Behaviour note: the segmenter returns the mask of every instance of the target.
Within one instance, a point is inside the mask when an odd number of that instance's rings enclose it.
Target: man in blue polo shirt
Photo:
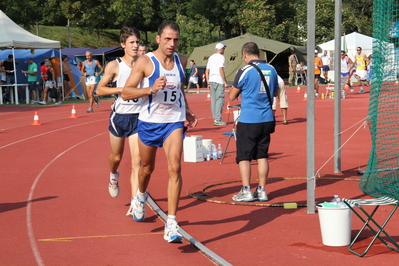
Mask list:
[[[241,112],[238,120],[237,129],[237,143],[236,162],[238,163],[243,186],[239,193],[233,196],[233,201],[252,201],[256,200],[263,201],[267,201],[268,199],[265,188],[269,170],[268,159],[268,150],[270,143],[270,135],[274,129],[274,117],[264,84],[258,71],[248,63],[256,64],[261,70],[267,83],[270,93],[271,100],[276,96],[279,88],[278,83],[278,76],[276,70],[264,60],[259,60],[259,49],[256,43],[248,42],[242,46],[242,59],[248,64],[238,71],[229,94],[229,100],[235,100],[241,93]],[[250,164],[251,160],[256,160],[258,167],[258,175],[259,183],[253,194],[250,189],[251,169]]]

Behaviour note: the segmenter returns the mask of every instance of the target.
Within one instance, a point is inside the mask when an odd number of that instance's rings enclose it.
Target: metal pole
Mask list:
[[[314,117],[315,119],[314,110],[315,112],[314,103],[315,103],[314,94],[315,85],[313,81],[314,81],[314,68],[310,66],[315,64],[310,61],[314,61],[315,47],[315,0],[308,0],[307,19],[307,65],[311,67],[308,68],[307,97],[307,214],[315,214],[315,146]]]
[[[68,47],[71,48],[70,32],[70,22],[68,18],[67,30],[68,28]]]
[[[335,34],[334,67],[334,89],[335,93],[334,106],[334,165],[334,173],[341,173],[341,152],[339,149],[341,145],[341,134],[340,136],[341,128],[341,66],[341,58],[340,53],[341,49],[342,15],[342,0],[335,0]]]

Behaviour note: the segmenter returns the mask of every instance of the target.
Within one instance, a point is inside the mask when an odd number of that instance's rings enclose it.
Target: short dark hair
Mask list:
[[[137,28],[133,27],[129,27],[125,26],[121,28],[120,33],[120,43],[125,43],[128,37],[129,38],[131,36],[136,36],[140,41],[140,32]]]
[[[168,20],[169,21],[166,21],[162,22],[160,26],[158,28],[158,35],[160,36],[163,32],[166,27],[168,27],[175,31],[178,31],[180,34],[180,28],[178,24],[176,22]]]
[[[194,60],[190,60],[191,62],[195,64],[195,61]]]
[[[62,55],[62,60],[63,60],[69,56],[66,55]]]
[[[255,55],[259,56],[259,53],[260,55],[259,49],[256,43],[252,42],[248,42],[244,44],[242,48],[242,52],[248,55]]]
[[[8,56],[8,59],[12,59],[13,57],[12,53],[11,55],[10,53]]]

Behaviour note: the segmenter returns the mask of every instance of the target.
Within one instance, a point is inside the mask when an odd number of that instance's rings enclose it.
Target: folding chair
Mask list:
[[[236,151],[227,152],[227,150],[229,143],[231,139],[233,136],[236,141],[236,133],[235,128],[239,118],[239,113],[238,114],[237,117],[234,119],[232,128],[230,133],[228,137],[228,140],[221,158],[220,164],[222,164],[226,153],[232,153]],[[237,104],[239,105],[228,105],[227,108],[230,109],[234,108],[238,108],[238,113],[241,109],[241,104]],[[229,117],[228,118],[227,122],[228,120],[229,122]],[[230,114],[230,111],[229,113],[228,117]]]
[[[399,206],[399,200],[387,197],[379,197],[381,198],[369,199],[343,199],[343,201],[356,215],[364,223],[360,230],[347,249],[351,252],[361,257],[363,257],[369,250],[377,238],[382,242],[389,248],[399,252],[399,245],[384,229],[387,224]],[[366,249],[361,254],[354,251],[352,247],[358,239],[363,232],[367,226],[375,235]],[[385,220],[380,226],[373,217],[381,205],[393,205],[393,208]],[[361,205],[365,205],[376,206],[369,214]],[[394,247],[389,244],[385,239],[380,236],[381,233],[385,234],[386,237],[390,240]],[[378,232],[374,227],[378,227]],[[355,210],[358,209],[358,211]]]

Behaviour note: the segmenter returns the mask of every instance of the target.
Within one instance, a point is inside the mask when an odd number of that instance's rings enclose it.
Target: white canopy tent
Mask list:
[[[374,38],[355,32],[346,35],[341,37],[341,45],[342,49],[347,51],[348,56],[353,62],[355,57],[356,53],[356,47],[361,47],[363,53],[367,56],[372,53],[373,42]],[[317,46],[322,50],[322,52],[326,50],[333,60],[333,64],[335,61],[333,57],[333,52],[335,49],[335,39],[332,40]],[[329,73],[329,79],[334,82],[334,69],[332,64]],[[323,53],[319,54],[320,57]],[[351,78],[354,79],[354,77]]]
[[[361,47],[364,54],[368,56],[372,53],[373,47],[373,43],[377,39],[355,32],[346,35],[341,37],[341,44],[342,50],[346,50],[348,55],[355,63],[356,48]],[[334,44],[335,40],[332,40],[317,46],[322,50],[322,53],[326,49],[332,58],[335,48]],[[391,43],[386,43],[388,48],[386,52],[386,60],[394,62],[395,53],[394,50],[394,45]],[[385,72],[385,78],[389,80],[394,80],[394,74],[398,71],[395,69],[391,69],[390,70],[388,66]],[[330,71],[329,77],[333,82],[334,76],[334,71],[332,66]],[[389,67],[393,67],[397,64],[393,64]],[[351,80],[355,81],[354,76]],[[333,57],[333,65],[335,61]],[[321,53],[319,56],[323,54]]]
[[[14,22],[5,14],[0,10],[0,49],[11,49],[14,59],[15,57],[14,49],[43,49],[47,48],[60,49],[61,45],[59,41],[50,40],[35,35],[27,31],[19,26]],[[14,72],[15,84],[13,84],[15,88],[15,103],[18,104],[18,99],[17,90],[18,84],[16,72]],[[14,69],[16,69],[15,60],[14,61]]]

